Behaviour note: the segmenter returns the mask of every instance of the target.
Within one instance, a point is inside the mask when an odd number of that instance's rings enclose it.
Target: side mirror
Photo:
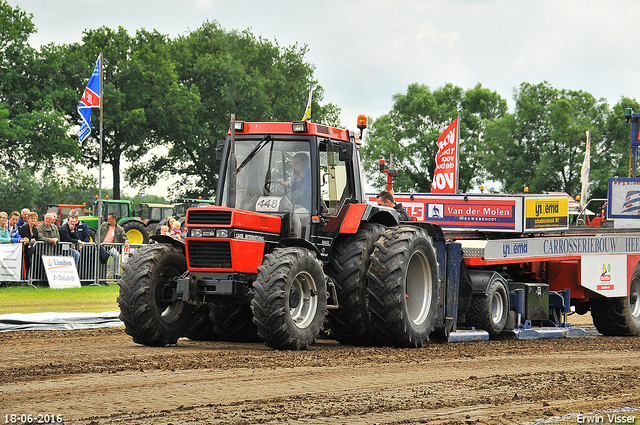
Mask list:
[[[226,140],[220,140],[217,142],[216,153],[216,159],[218,160],[222,160],[224,148],[226,144]]]
[[[352,159],[353,153],[353,145],[350,143],[342,143],[338,146],[340,147],[339,156],[339,160],[344,162],[345,161],[349,161]]]

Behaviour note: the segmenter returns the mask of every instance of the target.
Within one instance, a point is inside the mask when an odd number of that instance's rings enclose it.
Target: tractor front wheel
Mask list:
[[[123,273],[118,283],[120,288],[117,300],[120,308],[120,319],[125,323],[125,332],[133,338],[134,342],[150,346],[162,346],[176,343],[179,337],[187,335],[189,327],[193,322],[196,306],[175,299],[176,285],[174,278],[183,274],[187,270],[186,258],[180,249],[164,244],[154,244],[135,251],[128,262],[123,265]]]
[[[258,269],[259,274],[254,284],[255,293],[251,306],[254,316],[253,320],[258,329],[258,336],[265,341],[266,345],[273,348],[299,350],[308,349],[310,344],[315,341],[323,326],[327,311],[326,307],[327,299],[326,283],[322,265],[313,252],[301,247],[277,248],[265,257],[263,263]]]

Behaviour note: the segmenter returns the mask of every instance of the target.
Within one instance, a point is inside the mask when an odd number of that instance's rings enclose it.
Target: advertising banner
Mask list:
[[[457,193],[458,181],[458,152],[459,130],[459,118],[456,118],[440,136],[437,142],[438,148],[436,155],[436,167],[434,172],[431,193]]]
[[[0,281],[5,282],[15,282],[21,280],[22,258],[22,243],[2,243],[0,246]]]
[[[48,282],[51,288],[62,289],[66,288],[81,287],[81,285],[73,257],[61,256],[44,256],[43,254],[42,258]]]
[[[415,217],[419,221],[426,221],[435,223],[446,229],[466,231],[471,230],[496,231],[502,232],[507,231],[522,232],[522,212],[523,206],[521,197],[487,195],[477,194],[457,194],[453,195],[441,194],[398,194],[394,196],[395,203],[401,203],[411,217]],[[376,203],[375,195],[368,195],[369,202]]]
[[[608,205],[608,218],[640,218],[640,178],[609,178]]]
[[[526,197],[525,204],[525,231],[533,231],[556,230],[568,229],[569,222],[568,197],[564,196],[562,197]]]
[[[601,256],[582,256],[581,265],[581,270],[582,286],[607,297],[622,297],[628,295],[627,274],[627,257],[624,255],[603,255]]]

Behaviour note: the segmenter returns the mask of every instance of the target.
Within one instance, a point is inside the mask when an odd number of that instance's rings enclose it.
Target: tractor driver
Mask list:
[[[309,156],[303,152],[299,152],[293,156],[293,172],[290,181],[279,180],[282,185],[291,189],[292,196],[291,202],[295,205],[299,205],[308,210],[309,212],[311,209],[311,181]]]

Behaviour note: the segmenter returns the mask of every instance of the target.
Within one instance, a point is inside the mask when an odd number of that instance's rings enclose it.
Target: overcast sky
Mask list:
[[[423,0],[396,1],[374,0],[361,1],[343,0],[287,1],[243,0],[8,0],[9,4],[32,14],[38,31],[30,40],[34,47],[53,42],[57,44],[80,42],[84,29],[125,27],[132,35],[138,29],[157,30],[172,37],[197,29],[207,20],[216,21],[225,29],[249,30],[254,34],[286,46],[296,43],[308,46],[307,60],[316,66],[315,77],[325,89],[324,103],[333,103],[342,109],[342,125],[354,130],[357,114],[364,113],[374,118],[390,111],[394,93],[405,93],[408,85],[417,82],[435,89],[449,83],[468,89],[479,83],[484,87],[496,91],[513,106],[512,91],[523,82],[536,84],[546,80],[556,88],[583,90],[614,105],[623,96],[638,99],[640,89],[640,56],[637,37],[640,26],[640,2],[611,0],[551,1],[481,0],[433,1]]]

